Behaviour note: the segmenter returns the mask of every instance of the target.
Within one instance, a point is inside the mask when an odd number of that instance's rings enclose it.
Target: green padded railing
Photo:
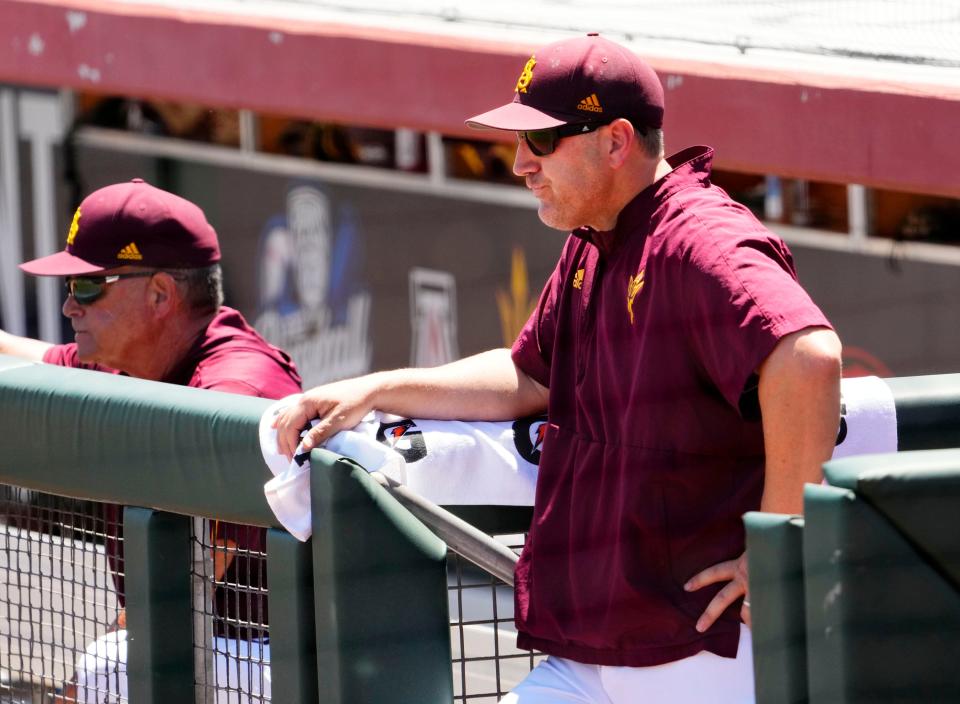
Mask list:
[[[274,528],[279,526],[263,496],[263,484],[270,476],[259,451],[257,425],[270,401],[39,364],[0,357],[0,482],[63,496],[123,504],[128,631],[130,699],[141,704],[192,700],[194,680],[190,607],[190,516],[198,516]],[[449,703],[452,699],[445,546],[354,463],[321,450],[312,453],[313,539],[303,545],[282,530],[268,530],[268,563],[273,701],[288,703]]]
[[[956,654],[960,648],[960,537],[960,448],[849,458],[828,463],[824,469],[831,486],[808,487],[805,499],[806,525],[804,537],[810,702],[960,702],[960,669],[956,665]]]
[[[3,356],[9,367],[0,369],[0,482],[73,497],[160,509],[187,515],[203,515],[245,524],[280,527],[264,499],[263,484],[271,477],[258,448],[257,423],[270,401],[42,364],[21,365]]]
[[[960,447],[960,374],[939,374],[925,376],[903,377],[883,379],[892,392],[897,412],[898,450],[903,451]]]
[[[255,426],[269,401],[29,363],[0,355],[0,482],[51,493],[128,505],[124,534],[134,548],[126,565],[130,633],[142,646],[130,651],[130,690],[137,702],[179,701],[192,681],[193,657],[183,645],[190,642],[189,624],[183,615],[183,583],[176,583],[176,573],[189,574],[189,558],[183,537],[193,515],[275,528],[279,526],[263,499],[262,484],[270,477],[260,457]],[[355,465],[320,450],[313,454],[314,540],[304,546],[279,529],[268,532],[274,700],[288,702],[411,701],[450,702],[449,633],[443,545]],[[870,670],[853,656],[866,646],[848,633],[824,646],[833,624],[858,624],[861,612],[847,603],[837,616],[813,611],[838,583],[866,589],[846,563],[817,562],[809,546],[818,541],[817,555],[838,536],[858,535],[846,513],[883,510],[881,521],[956,592],[957,559],[951,532],[937,529],[955,524],[953,505],[941,500],[956,489],[953,453],[904,453],[891,466],[879,457],[853,458],[826,466],[830,480],[853,491],[812,486],[811,507],[819,522],[814,532],[787,516],[746,521],[752,555],[770,547],[776,559],[750,574],[772,591],[779,578],[782,592],[754,597],[754,641],[758,649],[758,701],[864,701],[890,691],[890,677],[864,695],[859,678]],[[901,450],[960,445],[960,374],[887,380],[896,401]],[[494,510],[464,506],[457,511],[491,530],[525,530],[529,508]],[[923,603],[939,605],[948,644],[953,644],[952,602],[924,594]],[[935,697],[949,690],[952,680],[932,677],[920,691]],[[798,614],[804,614],[808,637],[805,649],[797,647]],[[770,690],[764,672],[776,673],[779,689]],[[805,576],[806,590],[796,588],[797,567]],[[885,672],[903,674],[907,657]],[[886,662],[876,648],[866,648],[876,662]],[[817,492],[842,491],[827,500]],[[928,472],[926,483],[913,481]]]

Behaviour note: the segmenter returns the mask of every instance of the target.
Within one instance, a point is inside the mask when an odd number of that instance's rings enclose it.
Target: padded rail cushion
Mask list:
[[[19,358],[0,354],[0,372],[8,371],[19,368],[33,365],[36,363]]]
[[[799,704],[807,701],[807,670],[803,551],[803,518],[781,514],[750,512],[744,515],[749,561],[749,573],[756,700],[758,704]]]
[[[23,365],[0,356],[0,481],[45,492],[204,516],[215,515],[226,521],[265,526],[279,526],[263,496],[263,483],[270,477],[259,450],[257,427],[268,400],[35,363]]]
[[[960,447],[960,373],[924,376],[883,379],[890,389],[896,406],[898,434],[898,450],[904,451],[954,447]]]
[[[828,462],[824,467],[826,478],[831,485],[851,490],[864,499],[896,528],[908,542],[954,585],[960,599],[960,530],[957,516],[960,509],[960,449],[909,452],[884,455],[869,455]]]
[[[805,486],[805,524],[803,535],[810,704],[921,704],[960,701],[960,674],[956,654],[960,646],[960,592],[911,546],[884,516],[852,490],[820,485]]]

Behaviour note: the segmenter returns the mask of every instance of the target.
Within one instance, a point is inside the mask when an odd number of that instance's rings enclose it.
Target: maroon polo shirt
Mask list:
[[[516,617],[519,645],[590,664],[650,667],[706,651],[734,658],[739,638],[739,601],[703,635],[694,630],[697,620],[722,584],[687,593],[682,584],[705,567],[739,556],[745,550],[741,514],[759,508],[763,484],[764,450],[755,371],[783,336],[810,326],[830,325],[798,283],[791,255],[784,243],[709,180],[713,150],[695,146],[670,158],[673,171],[640,193],[623,209],[613,232],[581,229],[571,234],[536,308],[512,348],[517,367],[549,388],[548,427],[541,455],[532,527],[516,571]]]
[[[268,343],[250,326],[239,312],[227,307],[222,307],[182,360],[162,381],[167,383],[272,399],[277,399],[301,391],[301,379],[290,356]],[[264,560],[241,553],[233,559],[223,579],[229,585],[240,585],[240,589],[216,589],[217,614],[227,619],[227,624],[217,623],[218,634],[244,638],[258,637],[258,630],[238,629],[231,621],[267,623],[267,603],[260,589],[266,587],[266,565]],[[259,554],[266,550],[266,532],[259,528],[215,521],[213,538],[234,541],[241,550]],[[121,372],[100,365],[80,363],[75,342],[51,347],[44,355],[43,362],[61,366],[96,370],[116,374]],[[124,604],[122,552],[117,550],[118,541],[107,539],[107,549],[120,603]],[[108,533],[122,537],[121,518],[118,505],[104,504]]]

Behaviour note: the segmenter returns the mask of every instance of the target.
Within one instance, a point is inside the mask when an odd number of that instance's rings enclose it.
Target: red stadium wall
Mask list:
[[[230,107],[362,125],[433,130],[452,135],[467,135],[462,119],[508,97],[518,70],[532,47],[478,40],[259,17],[233,16],[94,0],[0,0],[0,82],[192,101],[213,107]],[[672,60],[648,57],[667,85],[668,115],[665,127],[669,149],[695,143],[709,143],[719,148],[718,168],[960,197],[960,155],[951,126],[960,124],[960,86],[930,86]]]

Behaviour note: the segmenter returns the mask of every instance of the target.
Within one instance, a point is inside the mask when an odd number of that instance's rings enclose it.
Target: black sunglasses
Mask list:
[[[525,141],[531,152],[535,155],[541,157],[551,154],[556,150],[558,142],[563,138],[592,132],[608,124],[607,122],[595,122],[593,123],[567,124],[556,127],[538,130],[516,131],[518,141]]]
[[[149,277],[155,275],[157,271],[149,271],[145,272],[138,272],[126,273],[95,277],[79,276],[65,278],[65,285],[68,295],[72,295],[78,304],[85,305],[91,304],[100,298],[104,293],[107,285],[126,278]]]

